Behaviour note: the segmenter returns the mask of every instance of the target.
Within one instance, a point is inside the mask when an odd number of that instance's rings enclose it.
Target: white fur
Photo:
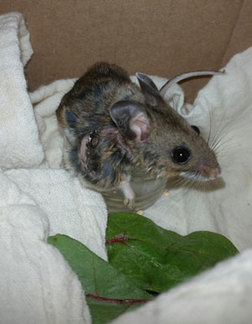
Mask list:
[[[181,176],[185,178],[191,179],[192,180],[204,182],[209,181],[209,178],[203,176],[199,174],[189,171],[185,172],[181,172],[180,175]]]

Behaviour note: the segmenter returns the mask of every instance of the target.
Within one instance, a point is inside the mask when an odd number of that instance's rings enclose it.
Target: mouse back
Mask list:
[[[101,190],[118,185],[122,181],[127,180],[130,176],[131,160],[133,159],[131,151],[125,140],[124,134],[116,125],[112,117],[111,110],[120,102],[126,101],[132,103],[143,104],[145,99],[138,86],[132,83],[127,73],[121,68],[115,65],[106,63],[98,63],[93,66],[75,83],[73,87],[63,98],[56,112],[57,117],[59,124],[64,131],[68,147],[65,157],[65,165],[77,173],[82,174],[86,181],[93,186],[97,187]],[[119,113],[123,114],[123,107]]]

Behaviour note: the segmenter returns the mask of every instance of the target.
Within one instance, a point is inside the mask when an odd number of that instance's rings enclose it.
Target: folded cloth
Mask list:
[[[0,215],[1,219],[0,228],[0,264],[1,268],[0,279],[0,324],[12,324],[19,323],[23,324],[46,323],[91,323],[89,312],[85,302],[84,292],[76,276],[71,270],[60,253],[54,248],[46,243],[49,225],[47,216],[36,204],[31,198],[25,194],[4,174],[0,173],[0,195],[1,199],[0,206]]]
[[[0,123],[0,146],[1,150],[0,165],[0,266],[0,323],[90,323],[91,319],[80,282],[58,251],[46,243],[48,235],[59,233],[68,235],[82,242],[105,260],[105,236],[107,213],[104,202],[100,194],[83,187],[77,178],[62,169],[63,138],[58,129],[55,111],[63,95],[72,87],[74,80],[59,80],[28,95],[22,66],[30,59],[32,51],[27,30],[21,14],[16,13],[0,16],[0,71],[4,72],[0,77],[0,112],[2,117]],[[180,87],[174,87],[166,98],[169,103],[193,124],[205,130],[210,142],[217,140],[218,156],[224,179],[214,182],[201,191],[196,188],[171,187],[169,195],[161,197],[155,205],[144,211],[145,215],[164,227],[183,234],[198,230],[211,230],[227,235],[239,249],[244,250],[252,247],[250,231],[252,227],[251,208],[252,203],[251,186],[252,165],[250,144],[252,111],[251,107],[252,65],[252,48],[233,58],[226,67],[226,75],[216,76],[199,93],[193,106],[184,105],[184,95]],[[166,323],[170,318],[172,323],[210,323],[210,319],[218,323],[236,323],[248,323],[251,318],[251,308],[247,301],[251,300],[251,266],[252,260],[251,251],[244,251],[241,255],[223,263],[189,282],[166,293],[137,311],[118,319],[116,323],[137,322]],[[165,80],[156,77],[155,81],[160,87]],[[199,316],[195,316],[195,310],[199,309]]]
[[[32,107],[27,90],[26,81],[24,77],[23,65],[25,65],[30,58],[32,50],[29,40],[29,34],[25,26],[24,21],[21,14],[16,13],[1,16],[0,19],[0,107],[1,114],[0,123],[0,167],[4,168],[31,167],[35,167],[39,165],[44,157],[42,147],[38,135],[38,129],[36,124]]]
[[[0,112],[1,116],[0,125],[0,224],[0,324],[31,323],[90,323],[91,321],[82,286],[79,281],[57,249],[47,244],[48,235],[59,233],[66,234],[82,242],[100,256],[106,259],[105,246],[105,232],[107,216],[106,208],[102,197],[97,193],[82,187],[79,182],[63,169],[52,169],[48,167],[42,144],[46,141],[40,136],[38,125],[26,86],[26,82],[23,70],[32,53],[29,37],[22,15],[17,13],[11,13],[0,17]],[[49,144],[43,146],[49,151]]]

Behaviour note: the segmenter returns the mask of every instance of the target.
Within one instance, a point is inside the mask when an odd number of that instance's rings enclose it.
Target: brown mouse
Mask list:
[[[166,176],[164,177],[179,176],[193,178],[200,181],[210,180],[219,177],[221,170],[214,153],[199,133],[197,127],[189,125],[183,118],[164,101],[164,96],[167,90],[172,84],[189,77],[201,75],[212,75],[221,72],[203,71],[186,73],[169,80],[159,91],[150,77],[141,73],[136,74],[140,87],[133,83],[126,72],[121,68],[115,65],[106,63],[97,63],[90,68],[74,85],[72,89],[64,96],[56,112],[59,125],[64,131],[66,142],[64,161],[65,167],[72,170],[84,180],[86,185],[98,191],[104,191],[119,187],[123,192],[125,199],[124,203],[129,207],[133,207],[134,193],[130,185],[131,173],[133,169],[139,168],[154,177]]]

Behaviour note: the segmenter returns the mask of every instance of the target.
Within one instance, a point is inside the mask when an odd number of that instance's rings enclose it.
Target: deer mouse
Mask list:
[[[138,168],[154,177],[163,177],[180,176],[202,181],[210,180],[219,177],[221,170],[214,153],[199,133],[197,127],[189,125],[182,117],[165,102],[164,95],[171,85],[189,77],[201,75],[212,75],[222,72],[202,71],[185,73],[170,80],[159,90],[149,76],[141,73],[136,74],[140,87],[133,83],[126,72],[119,66],[102,62],[94,64],[81,78],[77,80],[72,89],[65,94],[56,112],[59,125],[64,130],[65,142],[64,164],[66,168],[72,170],[82,178],[87,186],[101,192],[115,188],[120,188],[125,196],[124,204],[131,209],[134,204],[134,192],[130,185],[131,173],[133,169]]]

